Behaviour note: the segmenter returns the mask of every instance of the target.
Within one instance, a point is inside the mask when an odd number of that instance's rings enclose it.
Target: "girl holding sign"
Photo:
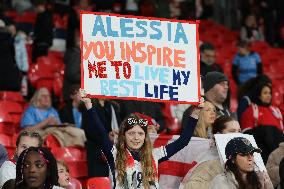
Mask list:
[[[186,146],[190,140],[194,130],[199,114],[199,108],[204,104],[200,104],[192,114],[188,126],[183,131],[178,139],[170,144],[157,148],[153,149],[148,133],[147,134],[148,121],[135,114],[129,115],[121,124],[116,145],[115,145],[110,141],[107,133],[99,118],[95,108],[92,108],[91,99],[87,98],[83,90],[81,92],[82,98],[87,108],[90,121],[90,123],[96,123],[89,126],[93,129],[93,133],[97,135],[93,137],[100,146],[106,157],[110,170],[112,182],[112,189],[155,189],[159,188],[158,181],[158,164],[168,159]]]

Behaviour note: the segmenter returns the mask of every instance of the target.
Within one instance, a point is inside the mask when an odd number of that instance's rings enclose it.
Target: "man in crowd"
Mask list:
[[[217,116],[223,115],[232,116],[233,116],[229,109],[229,102],[230,98],[228,94],[229,94],[229,82],[227,77],[222,73],[214,71],[215,72],[208,72],[204,78],[203,84],[205,95],[206,100],[207,100],[214,104],[215,108],[216,106]]]

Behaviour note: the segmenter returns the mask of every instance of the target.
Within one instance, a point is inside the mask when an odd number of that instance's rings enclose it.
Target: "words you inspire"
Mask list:
[[[83,60],[88,66],[88,78],[100,79],[100,91],[101,95],[122,97],[137,97],[143,88],[144,98],[149,98],[173,100],[178,101],[179,86],[184,85],[188,85],[190,78],[190,72],[187,64],[185,48],[189,43],[189,39],[182,23],[176,22],[164,22],[156,20],[148,20],[120,17],[95,15],[89,40],[84,37],[83,44]]]

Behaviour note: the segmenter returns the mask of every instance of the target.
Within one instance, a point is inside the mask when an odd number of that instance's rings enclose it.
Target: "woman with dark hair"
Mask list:
[[[266,163],[268,158],[269,154],[278,147],[279,143],[284,141],[283,134],[283,123],[282,114],[280,110],[276,107],[271,105],[272,97],[272,91],[270,83],[260,83],[256,88],[252,96],[252,103],[243,114],[241,118],[241,127],[244,132],[253,135],[255,139],[257,144],[262,150],[261,154],[264,162]]]
[[[63,189],[58,186],[58,179],[57,164],[56,160],[51,152],[47,148],[39,147],[30,147],[22,152],[18,160],[16,168],[16,172],[15,189]]]
[[[268,83],[260,83],[256,88],[253,95],[254,99],[252,99],[253,103],[247,109],[243,114],[241,118],[241,126],[243,131],[249,130],[259,126],[274,126],[278,128],[279,130],[283,132],[283,123],[282,114],[280,110],[276,107],[271,105],[272,99],[272,89],[270,84]]]
[[[254,92],[256,87],[261,83],[266,83],[270,85],[272,85],[272,82],[270,78],[266,75],[262,74],[263,75],[258,75],[257,77],[249,79],[242,85],[238,88],[237,97],[238,103],[237,114],[239,122],[241,119],[241,117],[244,111],[251,105],[253,97],[253,92]]]
[[[237,137],[230,140],[227,144],[225,148],[225,153],[227,160],[225,164],[225,172],[216,176],[210,184],[208,189],[220,189],[218,188],[227,189],[273,189],[273,186],[271,182],[269,177],[266,172],[256,172],[255,166],[254,155],[253,157],[254,152],[260,153],[262,151],[258,148],[253,147],[249,140],[245,138],[241,137]]]
[[[184,189],[208,189],[208,187],[213,178],[217,175],[223,172],[223,169],[221,165],[220,160],[217,149],[213,138],[211,147],[210,148],[198,156],[196,160],[199,163],[190,171],[189,171],[182,181],[184,185]],[[231,117],[227,116],[219,116],[214,122],[212,126],[212,130],[213,134],[239,133],[240,131],[240,126],[238,122]]]
[[[109,138],[108,134],[101,121],[96,109],[92,107],[91,99],[87,98],[82,90],[82,97],[87,109],[90,121],[90,128],[93,134],[92,136],[89,136],[92,141],[97,142],[105,155],[110,169],[110,176],[112,180],[112,188],[115,189],[129,188],[150,189],[155,189],[159,188],[158,179],[158,164],[168,159],[186,146],[190,140],[196,124],[199,113],[199,108],[194,111],[192,115],[190,124],[185,128],[178,139],[170,144],[153,149],[148,132],[147,134],[148,121],[134,114],[132,114],[125,118],[120,127],[116,144],[114,146]]]

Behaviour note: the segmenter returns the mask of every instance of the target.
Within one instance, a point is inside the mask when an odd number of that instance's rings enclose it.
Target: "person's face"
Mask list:
[[[26,136],[22,136],[18,145],[16,148],[16,154],[18,158],[22,152],[26,149],[30,147],[39,147],[39,142],[38,138],[34,137]]]
[[[145,139],[145,133],[143,129],[138,125],[137,125],[125,132],[126,145],[132,150],[137,150],[141,148],[144,143]]]
[[[221,103],[222,103],[226,100],[228,93],[229,86],[228,81],[225,81],[221,82],[217,84],[214,84],[216,85],[212,88],[216,98],[215,100]]]
[[[248,48],[246,47],[238,47],[238,51],[240,55],[244,56],[248,54],[249,52]]]
[[[205,125],[206,124],[210,125],[213,124],[216,118],[216,110],[214,106],[210,103],[207,102],[202,110],[204,118]]]
[[[215,50],[204,50],[204,52],[202,54],[202,59],[206,64],[211,65],[215,63]]]
[[[72,101],[78,104],[81,100],[81,96],[78,90],[76,93],[75,91],[75,93],[71,95],[71,99],[74,100]]]
[[[51,105],[51,99],[50,94],[48,90],[44,89],[45,90],[42,90],[40,95],[39,98],[39,106],[42,108],[49,108]]]
[[[37,152],[30,152],[27,156],[24,162],[23,170],[24,180],[26,184],[29,189],[36,188],[42,188],[44,185],[45,181],[47,177],[47,165],[45,161],[42,156]]]
[[[239,154],[236,156],[236,160],[235,161],[237,162],[235,162],[237,166],[240,170],[241,172],[245,173],[250,172],[254,170],[254,160],[253,153],[251,153],[246,155],[244,154]]]
[[[233,133],[240,133],[241,131],[241,129],[238,121],[230,121],[226,123],[225,122],[225,127],[226,125],[225,129],[222,130],[222,134]]]
[[[70,175],[66,168],[66,167],[59,163],[57,163],[58,175],[59,177],[58,182],[61,187],[67,187],[69,183],[70,179]]]
[[[264,86],[261,91],[260,97],[259,97],[262,102],[268,104],[271,102],[272,97],[270,88],[268,86]]]

